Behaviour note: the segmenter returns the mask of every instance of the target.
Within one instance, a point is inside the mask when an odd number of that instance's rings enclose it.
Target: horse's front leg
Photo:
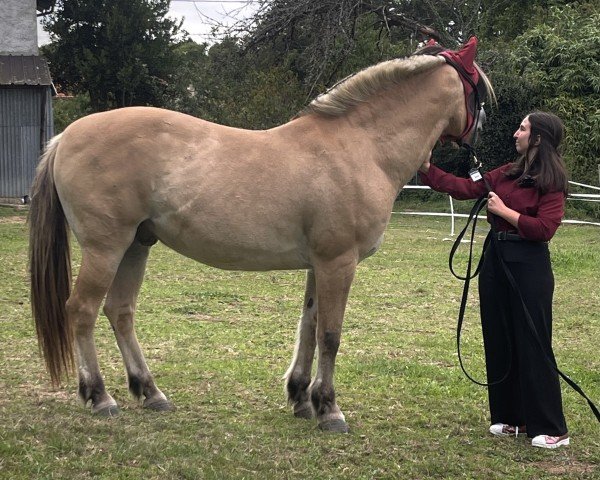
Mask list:
[[[325,262],[320,262],[315,267],[315,273],[318,310],[317,325],[318,366],[316,375],[310,388],[312,405],[316,414],[319,428],[328,431],[345,433],[349,430],[343,414],[336,402],[333,377],[336,356],[340,343],[342,326],[345,309],[351,284],[353,280],[357,262],[356,256],[350,254]]]
[[[302,316],[299,322],[298,326],[295,350],[291,364],[284,377],[288,401],[293,407],[293,412],[296,417],[309,419],[313,417],[313,413],[308,388],[311,381],[311,374],[316,344],[317,305],[315,276],[313,270],[308,270]]]

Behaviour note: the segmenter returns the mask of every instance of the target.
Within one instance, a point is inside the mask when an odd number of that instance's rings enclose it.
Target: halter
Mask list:
[[[470,74],[466,71],[463,65],[455,61],[450,55],[448,51],[442,51],[439,55],[443,56],[447,64],[453,67],[459,75],[464,88],[465,96],[465,104],[467,112],[467,124],[464,130],[458,137],[448,136],[443,136],[439,139],[443,142],[449,139],[456,140],[460,145],[465,147],[473,158],[477,167],[480,165],[475,156],[475,152],[473,146],[476,142],[478,134],[477,129],[473,135],[471,144],[463,141],[473,127],[478,125],[482,108],[479,92],[477,85]],[[471,110],[469,101],[472,95],[474,98],[474,111]],[[477,74],[477,79],[480,77]]]

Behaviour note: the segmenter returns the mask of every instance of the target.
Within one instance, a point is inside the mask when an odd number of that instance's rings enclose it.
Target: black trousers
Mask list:
[[[485,352],[488,384],[501,379],[511,364],[509,377],[500,384],[488,387],[491,423],[504,423],[517,426],[526,425],[529,438],[542,434],[558,436],[568,433],[563,413],[560,385],[558,375],[545,359],[527,324],[521,301],[511,286],[497,257],[495,249],[500,249],[505,262],[517,283],[541,341],[541,347],[555,364],[552,348],[552,308],[554,281],[547,243],[529,242],[498,241],[496,247],[492,241],[485,254],[479,277],[480,308]]]

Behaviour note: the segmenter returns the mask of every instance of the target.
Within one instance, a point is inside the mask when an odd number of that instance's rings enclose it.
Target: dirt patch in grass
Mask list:
[[[14,215],[16,216],[0,216],[0,224],[25,224],[26,222],[26,217],[18,215]]]
[[[556,462],[548,461],[536,462],[536,466],[545,471],[553,475],[564,475],[566,476],[561,478],[573,478],[577,475],[584,474],[590,474],[598,471],[598,465],[574,460],[566,463],[557,464]]]

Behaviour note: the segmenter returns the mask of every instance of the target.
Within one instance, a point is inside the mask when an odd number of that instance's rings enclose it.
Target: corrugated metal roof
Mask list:
[[[12,55],[2,55],[0,58],[0,85],[36,85],[51,86],[52,82],[47,62],[45,58],[38,56]]]

